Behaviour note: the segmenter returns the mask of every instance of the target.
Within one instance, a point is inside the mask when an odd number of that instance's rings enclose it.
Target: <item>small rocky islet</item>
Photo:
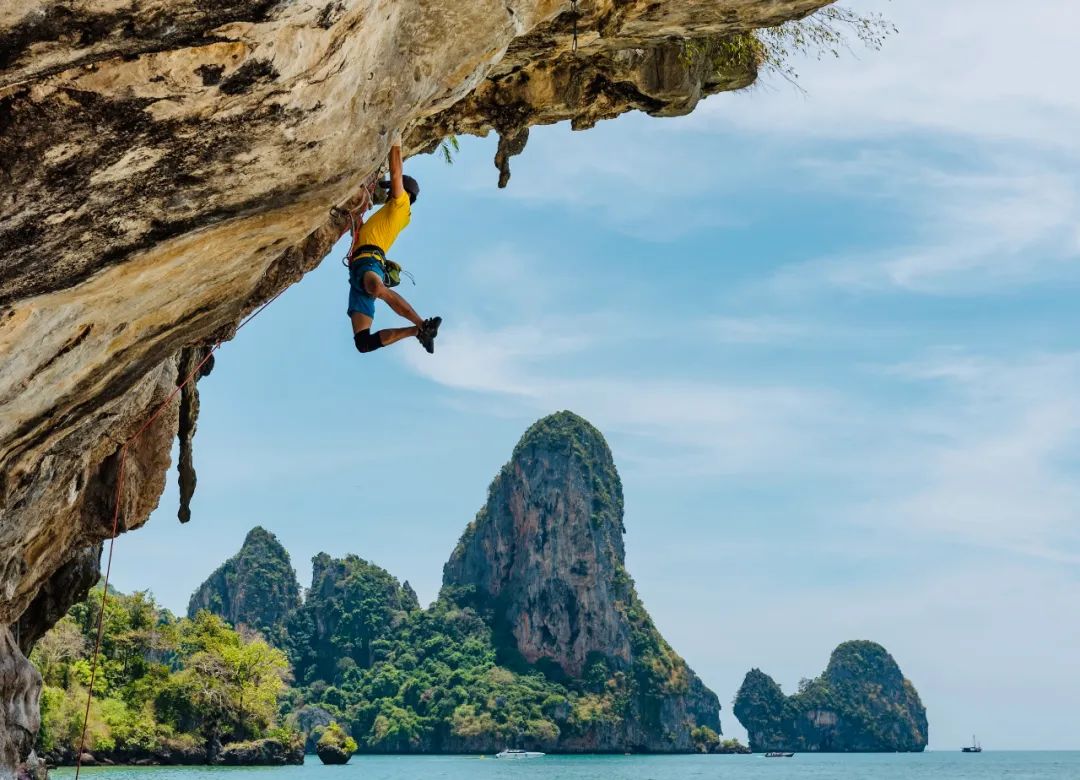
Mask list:
[[[819,677],[803,680],[797,693],[786,697],[777,683],[760,669],[753,669],[747,673],[734,701],[733,713],[747,731],[751,750],[759,752],[922,752],[927,745],[928,729],[926,710],[914,686],[902,673],[896,661],[883,646],[872,641],[847,641],[833,651],[826,669]]]

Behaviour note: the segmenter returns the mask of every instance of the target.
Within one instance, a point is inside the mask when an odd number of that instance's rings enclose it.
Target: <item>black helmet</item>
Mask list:
[[[404,190],[409,194],[411,204],[415,203],[420,191],[418,183],[415,178],[408,175],[403,175],[402,178]],[[379,186],[388,190],[391,188],[391,182],[387,180],[379,182]]]

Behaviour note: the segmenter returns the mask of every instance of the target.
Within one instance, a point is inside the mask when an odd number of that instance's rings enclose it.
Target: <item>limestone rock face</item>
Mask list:
[[[498,605],[498,614],[525,660],[533,665],[543,659],[556,664],[569,676],[580,677],[590,653],[599,652],[629,663],[631,656],[630,624],[618,607],[630,598],[630,582],[624,568],[622,487],[607,445],[599,431],[574,414],[565,411],[537,422],[524,434],[511,459],[491,485],[488,503],[466,531],[444,570],[444,585],[474,586],[483,597]]]
[[[223,747],[217,758],[217,763],[227,766],[268,766],[301,765],[305,762],[303,744],[299,739],[292,744],[271,737],[247,742],[229,744]]]
[[[605,750],[692,751],[691,729],[703,725],[719,733],[719,702],[661,636],[640,601],[624,564],[622,487],[609,449],[601,433],[579,416],[562,411],[536,422],[523,436],[508,463],[492,483],[487,504],[469,526],[444,569],[444,590],[474,595],[478,604],[493,615],[493,628],[505,655],[514,653],[556,677],[581,678],[598,659],[619,679],[628,680],[630,704],[625,717],[585,734],[563,739],[559,746],[562,750]]]
[[[393,630],[409,610],[418,608],[415,593],[406,588],[384,569],[355,555],[335,559],[324,552],[313,558],[312,586],[307,590],[304,604],[290,614],[287,624],[290,659],[297,683],[306,684],[319,680],[332,680],[343,662],[362,669],[371,667],[375,659],[375,643]]]
[[[259,526],[249,531],[240,551],[221,566],[195,591],[189,602],[188,617],[194,617],[199,610],[207,610],[222,617],[233,626],[244,625],[259,631],[270,641],[281,647],[285,646],[284,627],[287,618],[292,611],[300,606],[300,590],[289,555],[274,535]]]
[[[819,678],[804,681],[798,693],[787,698],[771,677],[755,668],[747,674],[735,700],[734,713],[747,731],[752,751],[841,752],[922,752],[927,744],[928,728],[926,711],[912,683],[904,677],[893,657],[879,644],[866,641],[850,641],[842,644],[833,652],[826,670]]]
[[[234,333],[240,319],[316,265],[346,226],[328,210],[348,201],[384,160],[391,131],[404,129],[407,154],[434,148],[447,133],[504,133],[504,159],[521,148],[528,125],[569,119],[579,128],[635,108],[660,116],[689,112],[702,95],[751,83],[756,63],[723,56],[724,40],[810,13],[829,0],[580,0],[575,54],[571,0],[319,0],[299,3],[280,0],[7,0],[0,5],[0,443],[0,627],[22,619],[47,627],[48,617],[23,615],[55,574],[111,536],[113,508],[119,498],[121,532],[141,526],[161,496],[173,438],[181,427],[184,443],[182,490],[186,500],[194,484],[190,455],[194,397],[170,398],[189,356]],[[121,448],[164,402],[163,411],[127,450],[123,485],[116,490]],[[67,606],[54,600],[40,606],[60,615]]]

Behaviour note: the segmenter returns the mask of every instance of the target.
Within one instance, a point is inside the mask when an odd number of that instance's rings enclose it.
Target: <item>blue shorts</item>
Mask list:
[[[369,295],[364,288],[363,278],[367,271],[376,272],[385,284],[388,280],[382,265],[375,257],[365,257],[349,264],[349,280],[350,286],[348,306],[348,314],[360,313],[374,319],[375,311],[375,298]]]

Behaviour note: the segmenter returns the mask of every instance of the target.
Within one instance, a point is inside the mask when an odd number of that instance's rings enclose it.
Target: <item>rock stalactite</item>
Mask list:
[[[500,171],[498,182],[499,188],[505,188],[509,182],[511,174],[509,161],[510,157],[518,155],[523,152],[528,140],[529,130],[527,126],[500,135],[495,161],[495,165]]]
[[[110,535],[120,449],[173,389],[184,349],[230,337],[243,316],[315,267],[344,228],[328,209],[347,200],[384,159],[392,130],[405,130],[407,154],[430,150],[451,134],[515,133],[530,126],[569,119],[577,129],[633,109],[664,117],[691,111],[703,95],[751,84],[757,63],[724,57],[722,41],[808,14],[829,0],[580,0],[577,55],[570,53],[574,21],[570,0],[337,0],[321,3],[172,0],[10,0],[0,6],[0,453],[0,627],[23,617],[42,589],[73,557]],[[181,418],[179,398],[128,450],[120,531],[140,526],[157,503]]]
[[[212,371],[214,358],[210,348],[202,347],[198,348],[186,347],[181,352],[177,381],[181,388],[180,406],[178,422],[179,459],[178,467],[179,501],[178,519],[182,523],[187,523],[191,519],[190,503],[194,493],[197,481],[193,460],[193,442],[200,405],[197,381]]]

